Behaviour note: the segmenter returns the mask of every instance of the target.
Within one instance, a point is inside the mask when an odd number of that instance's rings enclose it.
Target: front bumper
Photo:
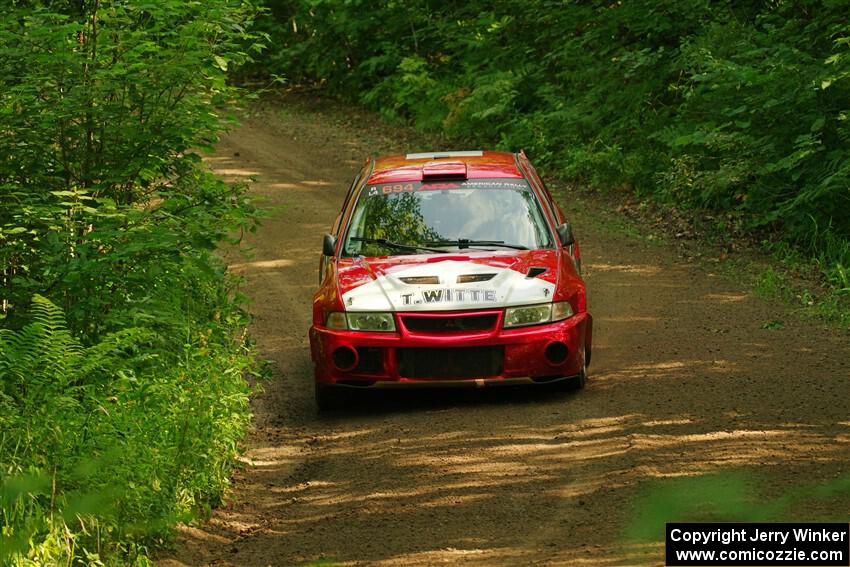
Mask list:
[[[396,332],[388,333],[333,330],[317,326],[310,327],[309,335],[316,382],[354,387],[380,388],[412,386],[465,386],[480,387],[492,385],[547,383],[578,375],[590,357],[593,318],[587,313],[581,313],[559,322],[511,329],[502,329],[502,311],[490,311],[496,318],[496,324],[490,329],[471,331],[430,332],[412,331],[401,322],[406,313],[396,314]],[[480,313],[435,313],[447,317],[476,315]]]

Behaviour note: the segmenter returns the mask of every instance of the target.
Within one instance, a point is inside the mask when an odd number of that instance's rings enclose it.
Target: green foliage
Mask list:
[[[235,284],[214,252],[219,243],[255,225],[257,212],[241,186],[229,186],[206,171],[194,150],[210,147],[228,121],[239,92],[228,84],[226,72],[248,61],[260,49],[259,36],[248,30],[257,11],[248,0],[61,1],[57,0],[0,0],[0,197],[0,468],[2,509],[0,563],[36,564],[144,561],[145,546],[163,542],[173,524],[215,504],[221,496],[249,418],[245,373],[253,371],[252,355],[243,335],[247,321]]]
[[[833,498],[850,494],[850,476],[841,476],[825,483],[801,483],[786,490],[773,498],[765,498],[759,494],[765,484],[764,480],[740,470],[709,475],[679,478],[653,482],[646,490],[635,505],[635,516],[624,534],[626,539],[638,542],[649,542],[663,540],[666,522],[759,522],[800,520],[793,514],[798,513],[801,505],[812,500]],[[815,518],[823,521],[844,522],[846,517]]]
[[[527,150],[537,161],[566,175],[601,186],[627,186],[643,196],[684,206],[732,213],[748,230],[779,236],[805,253],[820,257],[825,278],[841,282],[850,261],[847,244],[850,240],[850,27],[847,23],[847,3],[840,0],[792,2],[709,2],[705,0],[676,0],[627,2],[528,0],[452,3],[313,0],[265,0],[271,11],[262,23],[276,45],[263,60],[266,71],[285,74],[293,81],[317,81],[332,93],[361,102],[394,119],[408,120],[423,129],[444,132],[469,144]]]
[[[119,0],[86,3],[6,1],[0,32],[0,129],[8,135],[0,136],[0,190],[7,205],[0,212],[0,235],[5,307],[3,311],[14,318],[16,305],[26,305],[32,293],[45,292],[65,308],[73,328],[96,334],[112,327],[106,322],[112,312],[146,299],[149,266],[163,266],[163,257],[182,258],[196,249],[210,250],[226,230],[243,219],[246,210],[237,189],[227,188],[198,169],[199,158],[190,149],[212,145],[222,124],[222,108],[237,93],[227,85],[224,68],[244,62],[248,56],[240,46],[254,37],[244,31],[251,20],[252,9],[246,2],[227,0],[199,3],[163,0],[144,4]]]
[[[684,522],[755,521],[764,519],[757,510],[754,478],[738,472],[724,474],[682,478],[654,483],[639,500],[635,507],[636,515],[625,534],[627,539],[641,541],[653,541],[664,538],[665,523]]]
[[[213,503],[223,489],[248,420],[248,388],[240,373],[250,364],[250,357],[232,342],[210,341],[211,332],[187,333],[190,341],[169,352],[156,347],[157,337],[145,328],[128,328],[105,336],[98,343],[85,348],[67,329],[63,312],[43,297],[35,296],[30,311],[31,322],[18,331],[0,330],[0,466],[4,472],[0,495],[3,501],[1,522],[4,538],[0,561],[24,562],[24,556],[39,564],[57,562],[64,557],[106,558],[122,551],[117,542],[137,546],[162,540],[171,524]]]

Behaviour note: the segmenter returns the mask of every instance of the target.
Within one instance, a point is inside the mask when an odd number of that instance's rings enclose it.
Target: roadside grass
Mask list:
[[[832,285],[817,276],[818,264],[814,261],[803,258],[797,253],[785,256],[763,251],[761,256],[753,255],[746,257],[730,257],[720,264],[721,273],[727,278],[752,289],[755,294],[762,298],[782,301],[792,312],[808,317],[819,319],[844,330],[850,330],[850,294],[846,289]]]

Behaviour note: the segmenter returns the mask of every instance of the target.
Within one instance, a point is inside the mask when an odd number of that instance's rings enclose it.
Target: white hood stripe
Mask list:
[[[434,311],[494,308],[547,302],[551,300],[556,285],[535,277],[530,278],[511,269],[465,261],[446,260],[441,262],[422,264],[383,275],[372,281],[343,294],[345,309],[351,311]],[[440,284],[406,284],[401,278],[421,277],[437,275]],[[483,281],[457,284],[459,276],[495,274],[493,278]]]

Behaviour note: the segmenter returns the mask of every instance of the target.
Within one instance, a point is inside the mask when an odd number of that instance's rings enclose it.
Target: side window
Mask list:
[[[526,160],[522,160],[522,164],[527,171],[529,179],[532,183],[541,193],[543,204],[548,214],[552,218],[555,226],[563,222],[563,218],[553,201],[552,196],[532,165]]]
[[[551,209],[558,224],[564,222],[564,216],[560,210],[560,209],[545,183],[541,178],[540,180],[540,184],[546,196],[547,200],[550,205]]]

